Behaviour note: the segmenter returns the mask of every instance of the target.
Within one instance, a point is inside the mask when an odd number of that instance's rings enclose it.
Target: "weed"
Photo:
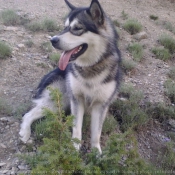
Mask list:
[[[142,25],[137,21],[133,19],[131,19],[127,20],[124,24],[123,27],[126,31],[132,35],[137,33],[141,31],[142,29]]]
[[[113,20],[113,24],[118,27],[120,27],[120,22],[119,24],[118,20],[114,19],[116,20]]]
[[[44,19],[42,23],[42,27],[44,31],[52,32],[56,30],[60,30],[59,29],[55,21],[50,19]]]
[[[50,42],[45,42],[41,43],[40,49],[41,48],[44,52],[51,52],[52,50],[52,46]]]
[[[152,49],[152,52],[155,54],[156,58],[160,59],[164,61],[166,61],[170,59],[171,58],[171,54],[170,54],[168,49],[162,48],[156,48],[156,47]]]
[[[148,16],[150,17],[150,19],[154,20],[158,20],[158,16],[152,15]]]
[[[124,9],[121,13],[121,18],[124,20],[128,19],[128,16],[130,16],[126,13],[125,13]]]
[[[165,28],[166,29],[175,34],[175,28],[171,23],[167,21],[163,21],[163,25]]]
[[[138,43],[134,43],[128,46],[129,53],[130,52],[132,54],[134,61],[140,62],[142,60],[143,56],[143,47]]]
[[[170,78],[175,80],[175,66],[172,66],[170,69],[169,73],[168,74],[168,75]]]
[[[11,56],[12,52],[11,48],[4,42],[2,41],[0,41],[0,59],[4,59],[10,56]]]
[[[12,115],[13,108],[12,110],[12,108],[5,99],[1,98],[0,99],[0,114],[7,115]]]
[[[13,10],[7,9],[9,10],[5,10],[1,12],[1,17],[4,25],[16,25],[20,24],[20,18],[18,14]]]
[[[57,65],[58,62],[60,58],[60,54],[56,53],[51,53],[53,54],[49,55],[49,59],[51,60],[52,64]]]
[[[167,35],[162,35],[159,39],[159,40],[161,44],[162,45],[167,49],[168,49],[171,54],[175,53],[175,39],[174,39],[171,37]]]
[[[122,67],[125,73],[127,73],[131,72],[135,69],[136,65],[136,62],[132,61],[134,60],[129,60],[123,59],[122,62]]]
[[[34,44],[32,40],[27,40],[25,43],[25,45],[29,48],[31,48]]]
[[[40,22],[33,21],[35,22],[31,22],[28,24],[26,26],[27,29],[33,32],[37,32],[42,30],[42,26]]]
[[[175,82],[171,80],[167,80],[164,84],[165,88],[165,93],[169,98],[171,102],[171,103],[175,103]]]
[[[117,100],[112,104],[110,108],[110,112],[114,115],[118,122],[119,122],[121,130],[124,132],[132,128],[134,129],[138,129],[139,128],[147,122],[149,118],[145,112],[144,111],[139,105],[141,102],[142,97],[143,99],[143,94],[140,92],[135,90],[132,86],[128,85],[124,85],[121,87],[120,94],[121,96],[126,98],[129,100]]]

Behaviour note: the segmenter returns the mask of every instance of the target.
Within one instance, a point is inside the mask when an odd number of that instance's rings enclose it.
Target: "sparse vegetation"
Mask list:
[[[133,43],[129,45],[128,48],[129,52],[132,54],[134,61],[140,62],[143,58],[143,47],[138,43]]]
[[[162,48],[158,48],[156,47],[152,49],[152,52],[155,54],[156,58],[160,59],[164,61],[166,61],[170,59],[171,58],[171,54],[170,54],[168,49]]]
[[[142,26],[138,21],[133,19],[131,19],[127,20],[124,24],[123,27],[126,31],[132,35],[137,33],[141,31],[142,30]]]
[[[121,18],[124,20],[128,19],[128,16],[130,16],[126,13],[125,13],[124,9],[121,13]]]
[[[9,10],[5,10],[1,12],[1,17],[4,25],[8,25],[6,26],[12,25],[16,25],[20,24],[20,17],[19,16],[14,10],[8,9]]]
[[[27,40],[25,43],[25,45],[29,48],[31,48],[34,44],[32,40]]]
[[[165,28],[166,29],[175,34],[175,28],[171,23],[167,21],[163,21],[163,25]]]
[[[170,78],[175,80],[175,66],[172,66],[170,69],[169,73],[168,74],[168,75]]]
[[[11,107],[5,99],[1,98],[0,99],[0,114],[7,115],[11,115],[13,111],[12,107]]]
[[[120,27],[120,22],[119,24],[118,20],[114,19],[116,20],[113,20],[114,25],[118,27]]]
[[[59,30],[59,28],[54,20],[49,19],[45,19],[42,21],[34,21],[30,23],[27,25],[26,24],[27,29],[31,30],[33,32],[37,32],[41,31],[52,32],[56,30]]]
[[[124,71],[126,74],[133,71],[136,67],[136,62],[132,60],[123,59],[122,62],[122,67]]]
[[[164,84],[165,88],[165,93],[169,98],[171,102],[171,103],[175,103],[175,82],[171,80],[167,80]]]
[[[50,42],[45,42],[41,43],[40,49],[41,48],[44,52],[51,52],[52,50],[52,46]]]
[[[57,65],[60,58],[60,54],[56,53],[51,53],[53,54],[49,55],[49,59],[51,60],[52,64]]]
[[[10,56],[11,56],[12,52],[11,48],[9,47],[10,46],[5,43],[6,42],[0,41],[0,59],[4,59]]]
[[[168,49],[171,54],[175,53],[175,39],[174,39],[170,36],[163,34],[165,35],[162,35],[159,39],[161,45],[162,45],[167,49]]]
[[[150,17],[150,19],[154,20],[158,20],[158,16],[152,15],[148,16]]]

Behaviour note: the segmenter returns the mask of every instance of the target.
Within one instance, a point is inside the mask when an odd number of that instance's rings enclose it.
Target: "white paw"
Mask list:
[[[26,128],[22,127],[21,128],[19,133],[20,137],[20,140],[24,142],[24,143],[28,143],[27,142],[29,139],[31,134],[31,130],[29,126],[29,128],[25,127]]]

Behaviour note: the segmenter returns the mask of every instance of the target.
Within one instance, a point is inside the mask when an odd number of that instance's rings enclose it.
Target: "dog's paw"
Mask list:
[[[19,133],[20,137],[20,140],[25,143],[27,143],[27,141],[29,140],[31,133],[30,127],[29,129],[25,128],[26,129],[22,128],[21,128]]]

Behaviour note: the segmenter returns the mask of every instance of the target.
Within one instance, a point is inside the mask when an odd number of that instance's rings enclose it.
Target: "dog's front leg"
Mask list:
[[[71,114],[75,117],[74,120],[73,125],[73,129],[72,138],[76,138],[81,141],[82,137],[82,126],[84,111],[84,106],[83,99],[81,98],[77,98],[79,99],[72,98],[71,103]],[[75,148],[78,150],[80,149],[81,144],[74,143]]]
[[[99,150],[100,154],[102,153],[100,143],[101,132],[102,130],[104,119],[105,121],[106,114],[108,110],[108,106],[106,106],[100,103],[96,103],[93,107],[91,113],[91,146],[92,148],[95,147]]]

